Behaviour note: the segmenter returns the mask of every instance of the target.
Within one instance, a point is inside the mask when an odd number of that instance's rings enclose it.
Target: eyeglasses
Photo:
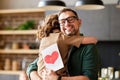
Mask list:
[[[72,17],[67,17],[69,18],[59,20],[60,25],[65,25],[66,20],[68,23],[72,23],[76,20],[79,19],[75,16],[70,16]]]

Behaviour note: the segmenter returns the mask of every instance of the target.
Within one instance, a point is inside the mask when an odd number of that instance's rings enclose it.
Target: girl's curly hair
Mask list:
[[[60,30],[60,26],[58,20],[58,15],[57,14],[53,14],[48,16],[47,16],[44,21],[43,24],[43,26],[39,25],[38,28],[37,38],[41,40],[44,36],[45,37],[49,36],[50,33],[53,33],[53,30],[58,29]]]

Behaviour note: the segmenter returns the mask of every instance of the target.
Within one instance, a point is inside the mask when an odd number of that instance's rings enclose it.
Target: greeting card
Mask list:
[[[56,43],[48,47],[43,50],[42,51],[42,55],[46,68],[51,69],[55,71],[56,71],[64,67],[62,59],[57,45]]]

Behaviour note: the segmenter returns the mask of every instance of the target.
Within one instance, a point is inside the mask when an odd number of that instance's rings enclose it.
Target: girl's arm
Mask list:
[[[93,43],[91,44],[96,44],[98,40],[94,37],[91,37],[85,36],[82,41],[82,44],[88,44]]]

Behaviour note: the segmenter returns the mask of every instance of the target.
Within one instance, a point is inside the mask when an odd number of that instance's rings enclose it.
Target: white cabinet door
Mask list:
[[[106,41],[104,40],[115,41],[120,41],[120,9],[117,9],[115,6],[117,5],[107,5],[106,4],[105,9],[101,10],[86,11],[82,10],[84,11],[81,10],[77,11],[79,15],[79,16],[82,20],[82,24],[80,33],[81,32],[85,34],[84,35],[90,36],[94,36],[98,38],[98,40],[99,40],[103,41],[102,40]]]
[[[91,11],[79,11],[81,10],[77,11],[79,14],[79,18],[83,19],[82,20],[82,24],[80,33],[81,32],[85,34],[84,35],[90,36],[94,36],[98,38],[98,40],[109,40],[110,38],[110,33],[109,26],[110,28],[109,24],[108,11],[107,9],[102,9],[104,10],[97,10],[93,11],[95,10]]]
[[[112,6],[110,6],[110,20],[111,18],[110,26],[111,24],[110,29],[110,38],[111,40],[115,40],[120,41],[120,9],[119,9],[115,7],[112,7],[116,5],[114,5]]]

